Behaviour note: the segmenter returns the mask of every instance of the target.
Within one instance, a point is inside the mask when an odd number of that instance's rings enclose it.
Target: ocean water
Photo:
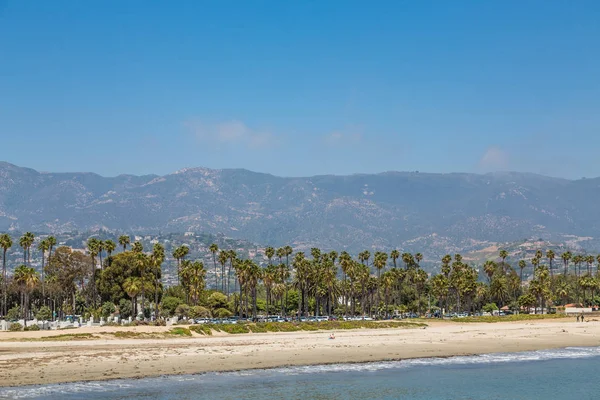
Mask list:
[[[55,399],[227,399],[296,399],[307,400],[344,399],[513,400],[545,399],[552,400],[600,400],[600,347],[575,347],[552,350],[444,358],[434,358],[358,364],[341,364],[284,368],[226,373],[215,373],[128,380],[116,380],[101,382],[88,382],[0,389],[0,398]]]

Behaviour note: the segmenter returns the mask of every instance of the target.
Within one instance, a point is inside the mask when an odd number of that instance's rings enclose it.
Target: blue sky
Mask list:
[[[403,170],[435,172],[483,172],[497,170],[518,170],[572,178],[600,176],[600,113],[600,2],[596,1],[296,1],[12,1],[0,0],[0,160],[45,171],[93,171],[103,175],[169,173],[185,167],[242,168],[288,176]]]

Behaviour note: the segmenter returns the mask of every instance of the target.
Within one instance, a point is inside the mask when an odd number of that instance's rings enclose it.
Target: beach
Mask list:
[[[425,321],[429,326],[416,328],[364,329],[335,331],[335,340],[329,339],[330,331],[256,333],[235,335],[216,333],[212,336],[197,335],[181,338],[116,338],[114,332],[127,332],[157,334],[168,331],[171,327],[118,327],[84,328],[66,331],[0,332],[0,386],[13,386],[127,378],[139,378],[165,375],[261,369],[289,366],[368,362],[433,357],[443,357],[529,351],[576,346],[600,346],[600,322],[596,320],[578,324],[573,318],[529,321],[489,323],[464,323],[448,321]],[[62,341],[40,340],[52,335],[72,334],[93,333],[97,339]]]

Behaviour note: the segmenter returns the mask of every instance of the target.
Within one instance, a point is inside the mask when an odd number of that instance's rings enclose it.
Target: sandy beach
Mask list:
[[[213,371],[222,371],[302,365],[377,361],[429,357],[442,357],[500,352],[514,352],[574,346],[600,346],[600,322],[594,320],[584,323],[578,323],[571,319],[489,323],[461,323],[429,320],[426,328],[404,329],[344,330],[336,331],[336,340],[329,340],[329,331],[278,333],[265,333],[232,335],[221,333],[211,337],[197,335],[187,338],[153,339],[117,339],[110,332],[124,331],[159,333],[170,329],[165,327],[86,328],[75,331],[0,332],[0,386],[8,386],[143,377],[172,374],[189,374]],[[68,333],[87,333],[94,333],[99,339],[94,340],[56,341],[38,341],[43,337]]]

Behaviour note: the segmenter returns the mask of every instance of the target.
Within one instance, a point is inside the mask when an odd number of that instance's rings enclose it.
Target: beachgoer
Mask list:
[[[580,322],[580,315],[577,315],[577,322]]]
[[[329,339],[335,339],[335,337],[334,333],[331,333]]]
[[[582,311],[581,318],[581,322],[584,322],[584,315]]]

